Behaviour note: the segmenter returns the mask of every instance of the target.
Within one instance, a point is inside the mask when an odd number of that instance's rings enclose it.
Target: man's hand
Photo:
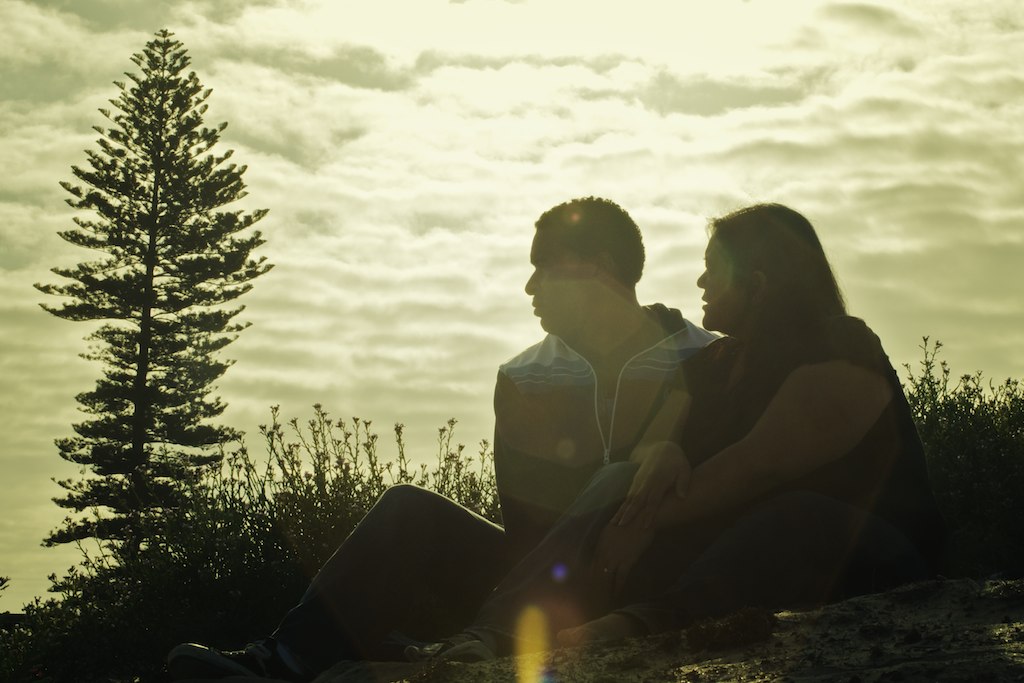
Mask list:
[[[665,497],[671,493],[680,498],[685,496],[690,484],[691,466],[677,443],[665,441],[650,447],[642,456],[641,464],[633,479],[631,487],[625,500],[611,521],[611,525],[628,526],[633,528],[648,529],[652,526],[659,506]]]
[[[638,525],[622,526],[610,523],[604,528],[599,539],[591,567],[590,585],[603,594],[607,600],[621,589],[635,563],[652,542],[655,534],[653,529],[643,528]]]

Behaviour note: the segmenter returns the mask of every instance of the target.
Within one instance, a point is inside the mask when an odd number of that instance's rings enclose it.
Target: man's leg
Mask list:
[[[222,652],[193,643],[179,645],[168,654],[168,670],[172,680],[222,677],[232,675],[254,675],[293,680],[309,680],[341,659],[362,659],[374,655],[383,637],[403,624],[416,600],[427,594],[443,604],[447,614],[466,624],[509,566],[502,529],[444,497],[416,486],[400,485],[388,489],[317,574],[299,604],[289,611],[271,637],[247,646],[244,651]]]
[[[550,636],[566,624],[574,624],[596,615],[601,609],[589,593],[586,578],[595,546],[602,530],[625,498],[637,468],[637,464],[625,462],[608,465],[598,471],[584,490],[542,542],[510,571],[490,595],[467,631],[478,637],[499,654],[508,654],[515,640],[533,641],[526,645],[537,648],[550,646],[543,635],[517,633],[517,625],[529,607],[535,607],[543,613]]]
[[[387,633],[402,625],[416,599],[427,593],[439,599],[451,613],[469,619],[506,570],[502,529],[442,496],[416,486],[400,485],[389,488],[321,569],[297,606],[288,612],[273,635],[306,670],[321,671],[340,659],[361,659],[371,655]]]

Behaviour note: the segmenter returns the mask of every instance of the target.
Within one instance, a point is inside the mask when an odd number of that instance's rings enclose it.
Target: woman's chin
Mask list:
[[[718,333],[722,335],[731,336],[735,334],[737,326],[729,324],[721,319],[713,313],[710,313],[705,309],[702,321],[702,327],[706,330]]]

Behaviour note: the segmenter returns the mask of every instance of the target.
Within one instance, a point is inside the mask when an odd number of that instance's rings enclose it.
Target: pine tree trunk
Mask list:
[[[140,320],[138,364],[134,389],[134,410],[132,430],[132,457],[133,465],[129,487],[133,508],[130,514],[129,531],[125,550],[130,554],[136,552],[144,534],[140,527],[142,511],[149,505],[143,498],[147,478],[141,471],[147,460],[145,448],[149,441],[148,426],[150,409],[147,389],[152,341],[152,313],[154,297],[154,283],[157,258],[157,243],[159,219],[160,192],[162,183],[162,158],[160,137],[154,141],[153,163],[154,179],[149,213],[148,240],[144,261],[145,273],[143,284],[143,297]]]

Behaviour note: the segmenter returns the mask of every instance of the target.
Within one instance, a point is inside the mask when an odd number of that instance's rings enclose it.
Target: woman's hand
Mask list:
[[[679,498],[685,497],[690,484],[691,466],[680,446],[675,442],[665,441],[648,447],[641,457],[641,463],[625,500],[611,521],[612,526],[629,526],[642,529],[649,529],[653,523],[661,503],[667,495],[672,494]]]
[[[635,563],[652,542],[655,534],[654,529],[639,528],[635,525],[629,527],[609,524],[602,530],[591,566],[590,586],[599,593],[597,604],[601,604],[600,599],[608,600],[620,590]]]

